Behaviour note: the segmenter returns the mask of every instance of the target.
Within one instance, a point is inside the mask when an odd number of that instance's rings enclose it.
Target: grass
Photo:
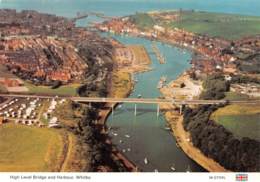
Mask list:
[[[67,137],[68,146],[67,157],[61,170],[63,172],[79,172],[89,168],[90,164],[90,159],[88,159],[84,153],[85,151],[89,149],[83,148],[83,147],[78,141],[77,137],[73,134],[69,132],[68,133],[68,139]],[[71,101],[66,101],[65,103],[61,104],[59,104],[52,115],[57,117],[61,123],[67,127],[71,127],[72,128],[77,127],[78,121],[79,119],[83,117],[82,112],[82,108],[81,104],[80,107],[76,109],[72,109]]]
[[[4,93],[8,92],[5,86],[1,84],[0,85],[0,93]]]
[[[248,100],[249,98],[249,96],[248,95],[235,92],[226,92],[225,95],[225,99],[230,100]]]
[[[175,27],[184,29],[191,32],[202,34],[206,34],[212,37],[220,37],[231,40],[253,35],[260,34],[260,17],[246,16],[240,15],[226,14],[220,13],[198,12],[190,12],[192,11],[186,12],[186,11],[181,14],[181,21],[173,21],[167,25],[171,28]]]
[[[0,171],[4,171],[8,172],[10,171],[15,172],[19,171],[23,172],[36,171],[34,172],[55,171],[59,171],[61,164],[61,159],[63,156],[63,151],[64,145],[63,138],[62,134],[52,129],[43,128],[39,128],[17,125],[11,123],[0,126],[0,153],[1,157],[0,162]]]
[[[65,85],[60,87],[56,89],[52,89],[51,87],[45,86],[37,86],[27,82],[26,81],[25,85],[29,90],[30,93],[39,94],[59,95],[73,96],[77,96],[77,88],[81,85],[79,84],[75,84]]]
[[[143,29],[152,28],[155,23],[153,19],[149,14],[145,13],[137,13],[134,15],[130,16],[130,19],[138,28]]]
[[[79,144],[77,139],[76,136],[70,133],[68,136],[69,147],[68,148],[67,157],[61,170],[63,172],[82,172],[90,167],[90,159],[87,158],[84,154],[84,152],[88,150],[87,148],[82,148],[82,145]]]
[[[227,129],[232,132],[235,136],[239,138],[244,137],[248,137],[254,139],[260,140],[260,105],[229,105],[227,106],[219,109],[211,115],[211,119],[215,120],[217,122],[222,125]]]
[[[58,119],[59,117],[59,121],[63,123],[64,125],[72,127],[76,127],[77,125],[77,120],[84,116],[82,116],[82,111],[79,109],[83,109],[81,107],[78,109],[72,109],[71,101],[66,101],[65,103],[58,105],[53,114],[52,115],[57,117]]]
[[[131,75],[129,73],[121,71],[114,71],[112,75],[112,84],[111,93],[113,94],[112,97],[120,98],[127,97],[129,93],[131,90],[132,86],[131,79]]]
[[[143,65],[147,65],[151,64],[151,60],[148,53],[147,52],[144,46],[140,45],[128,45],[127,47],[132,51],[138,60],[139,62],[139,64]]]
[[[0,77],[9,78],[17,78],[14,74],[10,73],[5,66],[1,65],[0,66]]]

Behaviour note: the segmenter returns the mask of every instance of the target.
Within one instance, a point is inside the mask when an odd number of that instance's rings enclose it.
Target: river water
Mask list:
[[[125,155],[139,167],[144,171],[153,171],[156,169],[159,171],[171,171],[171,167],[174,166],[177,171],[185,171],[189,168],[193,171],[203,171],[203,169],[196,164],[185,155],[180,148],[176,147],[176,140],[169,131],[165,130],[166,121],[162,113],[157,118],[157,105],[137,104],[137,113],[135,117],[135,108],[134,104],[122,104],[115,110],[114,115],[110,115],[107,122],[108,126],[112,127],[112,131],[110,133],[113,143],[117,145],[122,152],[125,151]],[[163,55],[165,56],[166,64],[160,64],[156,58],[155,54],[152,54],[151,41],[145,39],[121,36],[114,36],[116,39],[125,44],[140,44],[145,46],[152,60],[152,71],[136,74],[134,79],[137,80],[134,90],[130,97],[137,98],[139,94],[144,98],[157,98],[160,94],[157,85],[161,76],[166,76],[169,81],[174,79],[186,69],[190,67],[191,53],[168,45],[157,42],[157,45]],[[148,160],[148,164],[143,163],[146,157]],[[129,138],[124,135],[129,135]],[[114,135],[115,132],[117,136]]]
[[[177,171],[186,171],[187,167],[194,171],[205,171],[203,169],[187,157],[175,144],[175,139],[169,132],[164,129],[166,122],[162,113],[158,118],[156,112],[156,105],[147,105],[137,104],[137,116],[134,115],[134,104],[124,104],[116,109],[114,115],[108,118],[108,125],[112,127],[117,136],[111,133],[114,142],[120,150],[125,151],[125,155],[139,167],[144,171],[153,171],[156,169],[159,171],[171,171],[171,166],[175,167]],[[132,14],[138,11],[141,12],[155,10],[165,10],[182,8],[186,9],[207,10],[205,11],[232,13],[244,14],[260,16],[260,5],[259,0],[220,0],[216,1],[194,0],[123,0],[31,0],[0,0],[0,8],[10,8],[19,10],[26,9],[32,9],[37,11],[50,13],[68,17],[74,17],[77,12],[82,12],[91,11],[100,12],[110,16],[120,16]],[[140,94],[145,98],[155,98],[161,95],[157,88],[157,84],[161,76],[167,76],[168,81],[173,80],[185,70],[190,67],[189,61],[191,58],[191,53],[168,45],[157,42],[158,47],[166,58],[166,64],[161,65],[156,58],[151,49],[151,41],[141,38],[127,37],[113,35],[116,39],[125,44],[140,44],[145,46],[152,60],[152,71],[134,75],[138,81],[133,92],[130,97],[136,97]],[[83,26],[92,21],[102,21],[94,16],[87,19],[78,21],[78,25]],[[144,164],[144,158],[148,158],[148,165]]]

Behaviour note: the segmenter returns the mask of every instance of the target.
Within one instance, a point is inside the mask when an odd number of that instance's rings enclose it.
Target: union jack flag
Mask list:
[[[248,181],[248,175],[246,174],[236,174],[236,181]]]

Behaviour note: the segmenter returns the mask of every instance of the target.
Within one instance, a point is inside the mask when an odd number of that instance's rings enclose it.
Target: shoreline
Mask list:
[[[184,143],[179,142],[180,137],[181,137],[180,133],[178,133],[178,129],[174,128],[176,124],[186,137],[189,133],[185,131],[183,127],[182,126],[182,120],[180,120],[180,116],[177,112],[177,117],[178,119],[176,123],[172,123],[170,115],[171,116],[176,117],[176,113],[167,111],[165,114],[165,118],[170,125],[172,129],[172,133],[174,137],[175,137],[177,142],[180,146],[186,155],[198,164],[207,170],[213,172],[225,172],[229,170],[227,170],[212,159],[207,157],[203,154],[201,153],[199,149],[193,146],[192,143],[186,141],[182,136],[181,140]],[[174,46],[178,48],[186,50],[190,50],[191,52],[195,52],[201,54],[201,52],[194,48],[190,45],[185,46],[178,42],[166,39],[158,36],[159,37],[152,39],[154,40]],[[151,40],[149,37],[138,34],[137,35],[129,33],[128,35],[135,37],[139,37]],[[163,106],[163,104],[159,106],[165,109],[176,109],[176,107],[165,104]],[[178,77],[174,80],[169,83],[175,83],[175,82],[184,75],[190,69],[188,69],[185,71]],[[167,97],[168,94],[163,93],[160,88],[160,90],[161,94],[166,97]]]
[[[194,147],[190,139],[190,133],[184,130],[182,122],[183,122],[183,115],[182,115],[177,111],[174,110],[178,108],[177,107],[167,104],[163,104],[162,103],[161,108],[166,109],[170,109],[173,111],[168,111],[164,114],[167,121],[167,122],[171,128],[171,134],[175,137],[176,141],[180,147],[187,156],[205,169],[210,172],[227,172],[229,171],[212,159],[204,155],[198,148]],[[168,84],[169,88],[165,90],[160,89],[160,92],[163,96],[168,97],[171,92],[171,89],[169,85],[173,84],[180,79],[186,79],[184,73],[182,73],[177,79],[172,81]]]
[[[131,45],[133,46],[128,46],[128,47],[133,53],[135,57],[134,63],[128,66],[124,66],[119,69],[121,70],[115,69],[112,73],[110,79],[110,83],[108,89],[108,95],[112,97],[118,97],[127,98],[131,93],[134,90],[135,82],[133,79],[132,75],[138,73],[150,71],[152,70],[150,66],[152,61],[147,51],[143,46],[137,45]],[[113,146],[112,140],[109,136],[105,142],[110,145],[112,146],[112,157],[115,161],[119,161],[123,163],[124,167],[130,172],[138,172],[140,171],[137,166],[120,151],[117,147],[118,146]],[[107,135],[107,120],[110,115],[112,111],[112,107],[115,108],[120,103],[106,103],[105,105],[106,109],[104,109],[100,110],[99,114],[100,118],[98,121],[98,126],[102,127],[101,132]],[[129,78],[129,83],[128,87],[126,86],[119,85],[116,86],[113,80],[113,76],[120,77],[119,81],[125,80],[124,79],[121,74],[120,76],[120,73],[127,74],[128,80]],[[115,64],[118,65],[119,64],[118,60],[114,57]],[[120,89],[125,88],[122,90]]]
[[[113,146],[112,140],[109,136],[105,142],[110,145],[112,146],[112,157],[114,160],[121,161],[125,167],[126,167],[129,172],[138,172],[137,167],[133,162],[132,162],[123,154],[119,150],[116,146]],[[106,129],[107,127],[107,120],[110,115],[112,111],[112,107],[117,108],[115,107],[119,104],[117,103],[106,103],[105,106],[106,108],[110,108],[108,109],[101,109],[99,113],[100,118],[98,121],[98,125],[102,126],[103,127],[101,133],[105,133],[108,136]],[[132,79],[131,80],[131,89],[126,90],[123,97],[128,97],[132,91],[134,86],[134,83]],[[114,93],[112,91],[112,87],[110,84],[109,90],[108,88],[109,95],[113,96]],[[129,73],[128,73],[129,75],[131,74]]]

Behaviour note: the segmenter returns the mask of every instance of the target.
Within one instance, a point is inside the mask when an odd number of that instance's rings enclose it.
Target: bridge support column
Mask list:
[[[180,115],[182,115],[183,105],[180,105]]]
[[[157,117],[159,117],[160,113],[160,105],[158,103],[157,108]]]
[[[114,115],[114,106],[113,104],[111,110],[112,108],[112,118]]]
[[[137,104],[135,104],[134,114],[136,117],[137,113]]]
[[[93,107],[92,106],[90,101],[88,105],[89,105],[89,108]]]

